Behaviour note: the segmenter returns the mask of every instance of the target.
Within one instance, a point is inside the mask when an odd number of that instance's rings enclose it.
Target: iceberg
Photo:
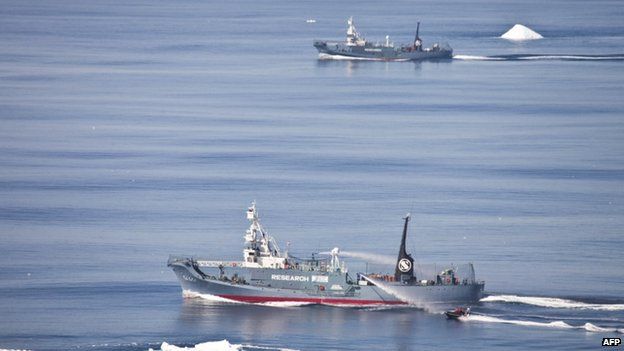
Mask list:
[[[529,28],[523,25],[519,24],[515,24],[512,28],[502,35],[501,34],[501,38],[514,41],[532,40],[541,39],[543,38],[543,36]]]

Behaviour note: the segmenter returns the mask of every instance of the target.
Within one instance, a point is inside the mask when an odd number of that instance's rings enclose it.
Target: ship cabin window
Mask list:
[[[249,256],[253,256],[256,254],[253,252],[249,252],[248,254]]]
[[[253,261],[251,257],[248,257],[247,260],[248,262],[252,262]]]

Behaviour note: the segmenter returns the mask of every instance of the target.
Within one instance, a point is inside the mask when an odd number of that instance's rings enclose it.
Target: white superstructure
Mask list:
[[[344,264],[339,258],[339,248],[334,248],[330,253],[331,259],[326,261],[322,259],[315,259],[307,260],[289,256],[288,251],[282,252],[274,238],[268,234],[261,224],[259,218],[255,202],[253,202],[246,212],[246,218],[250,221],[250,225],[244,234],[245,244],[243,251],[243,261],[217,261],[201,259],[197,259],[193,262],[199,267],[209,267],[222,269],[227,267],[232,268],[244,268],[293,269],[308,271],[337,272],[347,273],[347,269]]]
[[[347,34],[347,39],[346,44],[349,46],[364,46],[366,43],[366,41],[357,31],[354,24],[353,17],[350,17],[347,22],[348,23]]]
[[[287,262],[287,255],[281,253],[276,241],[265,231],[260,223],[255,203],[254,201],[247,211],[247,218],[251,223],[245,234],[245,248],[243,251],[245,267],[253,268],[286,268]]]

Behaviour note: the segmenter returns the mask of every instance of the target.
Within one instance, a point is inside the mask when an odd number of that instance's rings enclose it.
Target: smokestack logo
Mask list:
[[[617,346],[621,345],[621,338],[603,338],[602,342],[602,346]]]
[[[405,273],[409,272],[412,266],[411,262],[407,259],[404,258],[400,260],[398,264],[398,267],[401,272]]]

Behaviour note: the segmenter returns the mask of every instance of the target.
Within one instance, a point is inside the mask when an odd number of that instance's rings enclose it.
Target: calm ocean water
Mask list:
[[[341,39],[350,15],[367,38],[382,41],[387,33],[396,42],[410,42],[418,20],[425,45],[446,40],[458,54],[471,57],[524,55],[624,55],[624,9],[620,1],[421,2],[247,1],[5,1],[0,5],[0,347],[39,350],[158,350],[163,342],[183,346],[224,339],[237,344],[304,350],[446,350],[459,346],[466,350],[599,349],[603,337],[621,336],[624,319],[624,61],[586,59],[476,60],[412,63],[319,61],[312,44],[314,38]],[[183,297],[175,277],[165,266],[168,254],[195,254],[216,258],[239,259],[247,223],[242,212],[256,199],[264,224],[283,246],[289,240],[293,253],[324,251],[333,247],[395,256],[405,212],[412,212],[410,250],[419,262],[473,262],[491,297],[473,308],[479,316],[462,324],[416,309],[350,309],[321,306],[286,308],[213,304]],[[520,22],[543,34],[544,40],[514,44],[496,37]]]

